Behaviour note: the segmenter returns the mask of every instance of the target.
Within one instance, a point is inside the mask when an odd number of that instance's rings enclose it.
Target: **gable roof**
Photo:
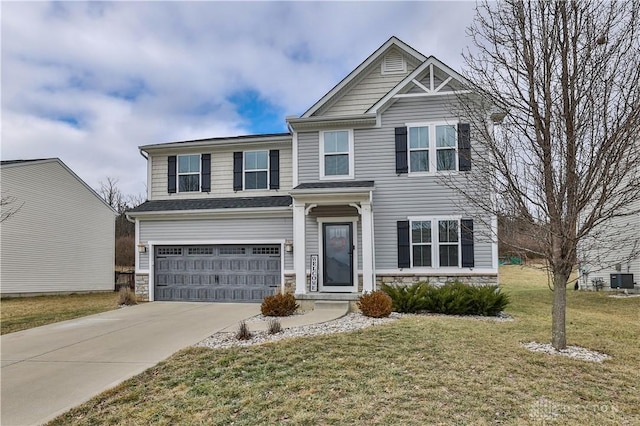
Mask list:
[[[396,37],[393,36],[367,58],[356,68],[335,86],[302,115],[301,118],[307,118],[311,116],[334,97],[339,92],[347,86],[351,82],[357,78],[361,72],[365,70],[368,66],[374,62],[386,52],[394,46],[409,55],[413,57],[420,62],[427,60],[425,56]]]
[[[4,160],[0,162],[0,167],[5,168],[13,168],[29,166],[38,164],[55,163],[59,164],[64,169],[73,177],[87,189],[107,207],[112,211],[115,216],[117,213],[98,193],[85,182],[59,158],[47,158],[45,159],[30,159],[8,160]]]

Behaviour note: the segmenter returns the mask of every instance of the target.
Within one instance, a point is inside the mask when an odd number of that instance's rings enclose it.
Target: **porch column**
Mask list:
[[[373,254],[373,219],[371,207],[371,203],[367,201],[368,202],[361,202],[362,236],[362,259],[363,281],[363,292],[372,292],[374,289],[374,274],[373,267],[374,263]]]
[[[294,258],[294,268],[296,276],[295,294],[306,294],[306,250],[305,243],[306,239],[305,230],[306,226],[305,203],[298,203],[294,202],[293,211],[294,238],[293,242]]]

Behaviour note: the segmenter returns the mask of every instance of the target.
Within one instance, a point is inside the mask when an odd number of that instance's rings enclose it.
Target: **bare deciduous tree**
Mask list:
[[[584,244],[612,244],[605,236],[621,238],[606,230],[611,219],[639,214],[637,202],[640,195],[640,2],[579,1],[527,2],[508,0],[503,2],[478,4],[475,22],[468,31],[476,47],[465,53],[468,77],[474,94],[462,99],[462,113],[474,118],[477,149],[473,154],[477,171],[472,178],[486,177],[472,183],[498,195],[498,199],[488,204],[480,197],[470,197],[486,211],[505,216],[514,215],[530,224],[541,241],[541,251],[553,278],[552,345],[557,349],[566,348],[566,286],[578,260],[577,249]],[[502,124],[492,132],[489,120],[505,114]],[[639,235],[621,235],[627,241]]]
[[[24,204],[24,202],[20,202],[14,197],[3,193],[0,197],[0,223],[1,223],[15,215],[22,207]]]

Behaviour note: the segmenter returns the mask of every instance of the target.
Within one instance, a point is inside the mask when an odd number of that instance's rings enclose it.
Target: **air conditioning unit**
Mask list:
[[[614,274],[610,274],[610,283],[611,289],[634,289],[634,285],[633,274],[627,274],[618,273]]]

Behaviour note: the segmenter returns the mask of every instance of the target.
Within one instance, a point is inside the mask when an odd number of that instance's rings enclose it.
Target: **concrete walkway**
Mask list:
[[[154,365],[181,349],[198,342],[214,333],[230,327],[236,327],[240,320],[259,314],[260,304],[232,304],[165,302],[153,302],[4,335],[0,337],[1,425],[6,426],[41,424]]]

